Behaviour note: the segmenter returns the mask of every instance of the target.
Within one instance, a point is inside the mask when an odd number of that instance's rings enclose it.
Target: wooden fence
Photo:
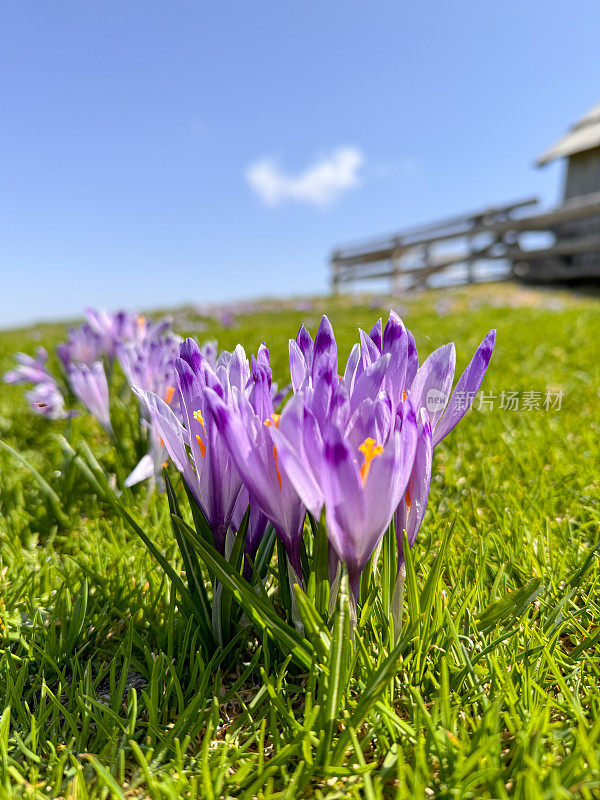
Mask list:
[[[507,261],[513,276],[533,281],[543,281],[600,275],[600,193],[574,199],[547,211],[531,213],[531,208],[539,203],[535,197],[448,219],[429,225],[407,230],[386,238],[337,249],[331,256],[332,286],[334,292],[339,291],[343,285],[365,280],[389,278],[394,288],[417,288],[426,286],[432,276],[462,267],[462,281],[477,280],[479,267],[498,261]],[[548,242],[541,247],[528,248],[524,238],[533,233],[546,233]],[[568,235],[568,222],[587,219],[584,234]],[[580,254],[587,254],[585,261],[581,261]],[[598,258],[588,257],[597,252]]]

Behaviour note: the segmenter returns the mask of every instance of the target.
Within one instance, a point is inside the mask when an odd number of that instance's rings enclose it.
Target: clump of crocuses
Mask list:
[[[55,420],[74,414],[65,398],[75,397],[93,414],[118,446],[111,413],[110,387],[116,362],[139,402],[140,425],[146,436],[148,451],[124,482],[128,486],[150,477],[158,478],[169,458],[182,475],[197,518],[200,513],[218,556],[230,559],[238,536],[244,554],[243,575],[254,580],[262,542],[278,537],[280,568],[285,560],[290,581],[306,587],[306,515],[312,531],[324,525],[328,547],[328,573],[334,586],[343,568],[355,599],[359,596],[361,576],[393,523],[396,531],[398,584],[402,581],[405,543],[412,547],[425,515],[432,474],[433,449],[465,415],[481,385],[495,344],[495,330],[488,332],[453,389],[456,356],[453,343],[437,348],[420,366],[414,338],[393,310],[384,326],[380,319],[368,334],[361,330],[344,366],[339,364],[336,337],[327,316],[323,316],[314,340],[303,325],[289,345],[290,385],[279,391],[272,374],[269,352],[264,342],[250,359],[240,344],[231,352],[217,353],[216,344],[182,340],[171,332],[168,319],[155,322],[122,311],[116,314],[88,309],[86,323],[70,331],[68,340],[56,349],[63,372],[57,379],[47,368],[48,353],[40,347],[34,357],[18,354],[16,368],[5,375],[6,382],[34,384],[27,396],[33,410]]]
[[[48,368],[48,354],[44,348],[38,348],[35,357],[24,354],[16,354],[17,366],[4,375],[5,382],[13,384],[33,384],[26,397],[32,410],[52,420],[65,419],[75,416],[78,412],[74,401],[78,401],[96,419],[118,446],[118,438],[114,434],[111,413],[112,398],[110,388],[116,361],[120,366],[126,384],[140,386],[159,395],[174,407],[178,408],[175,374],[175,361],[179,354],[181,339],[170,331],[170,319],[152,321],[143,316],[124,311],[114,313],[88,308],[86,312],[86,322],[69,330],[67,341],[56,346],[57,366],[55,375]],[[144,407],[140,406],[140,433],[148,442],[148,451],[125,481],[125,485],[131,485],[152,476],[159,475],[167,453]]]
[[[302,585],[302,543],[307,511],[315,522],[324,517],[329,545],[329,570],[332,581],[340,563],[345,564],[352,592],[357,598],[363,570],[395,517],[398,545],[398,570],[402,569],[404,532],[412,547],[425,513],[431,479],[434,447],[452,430],[468,410],[482,382],[496,341],[494,329],[484,338],[453,390],[456,351],[452,343],[437,349],[420,366],[415,339],[393,311],[384,327],[380,319],[369,333],[362,331],[345,365],[340,367],[334,330],[324,315],[314,339],[303,326],[288,344],[292,395],[280,410],[265,344],[249,359],[241,346],[210,361],[193,339],[183,341],[175,365],[179,413],[164,397],[142,385],[136,389],[167,451],[212,530],[215,549],[226,556],[228,536],[234,536],[246,506],[251,510],[245,552],[252,559],[266,530],[272,525],[285,550],[293,579]]]

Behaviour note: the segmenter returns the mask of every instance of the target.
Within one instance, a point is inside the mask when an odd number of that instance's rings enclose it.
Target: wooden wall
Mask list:
[[[582,196],[600,191],[600,147],[575,154],[569,157],[567,165],[567,170],[565,179],[564,200]]]
[[[600,147],[572,155],[568,159],[564,187],[564,201],[590,194],[600,192]],[[561,240],[579,236],[600,233],[600,214],[590,217],[580,218],[560,225],[556,230],[557,239]],[[587,253],[574,255],[565,259],[565,266],[575,272],[584,271],[600,272],[600,250]]]

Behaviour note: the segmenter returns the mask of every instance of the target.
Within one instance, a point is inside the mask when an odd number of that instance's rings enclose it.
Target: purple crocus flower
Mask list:
[[[179,353],[181,341],[177,336],[171,334],[159,339],[148,339],[137,342],[121,342],[117,345],[116,352],[118,360],[130,386],[135,385],[152,392],[163,398],[171,407],[176,407],[178,401],[176,385],[176,371],[175,366]]]
[[[121,343],[134,340],[136,331],[137,317],[127,311],[111,312],[102,309],[86,308],[85,312],[90,329],[103,340],[104,348],[109,360],[115,357],[117,346]]]
[[[357,344],[352,350],[343,376],[338,374],[337,347],[332,327],[325,315],[321,321],[314,343],[307,330],[302,326],[295,341],[290,340],[290,369],[294,391],[303,395],[305,404],[312,411],[322,431],[330,420],[348,419],[348,414],[353,414],[365,399],[375,400],[381,391],[386,391],[394,400],[394,411],[398,401],[392,393],[393,386],[389,385],[391,375],[398,371],[398,364],[402,365],[402,377],[406,371],[407,336],[405,330],[402,342],[390,342],[384,353],[377,349],[368,336],[364,335],[363,351],[364,355],[361,359],[361,346]],[[381,330],[378,340],[381,346]],[[401,396],[401,389],[395,392]]]
[[[65,409],[65,403],[63,395],[54,378],[48,370],[46,364],[48,356],[47,351],[42,347],[38,347],[35,357],[20,353],[16,355],[17,367],[4,375],[4,381],[10,384],[34,383],[34,387],[25,393],[26,398],[31,408],[34,412],[53,420],[66,418],[70,415]]]
[[[396,515],[396,531],[398,547],[398,571],[404,562],[403,547],[403,532],[405,530],[411,549],[415,541],[426,510],[431,480],[433,451],[431,424],[425,409],[421,409],[419,413],[417,439],[415,457],[406,491],[399,504]]]
[[[44,383],[53,380],[46,366],[48,355],[44,347],[38,347],[36,351],[36,356],[34,357],[21,353],[16,354],[15,359],[19,365],[15,368],[5,373],[3,379],[6,383],[13,384],[34,383],[32,384]]]
[[[418,360],[413,336],[405,327],[396,313],[392,311],[384,330],[380,319],[368,334],[360,330],[360,342],[353,347],[346,365],[343,379],[349,393],[353,395],[359,387],[359,393],[371,392],[371,397],[376,389],[371,378],[370,385],[365,382],[364,374],[382,375],[380,387],[388,393],[395,414],[406,395],[406,389],[410,384],[417,370]]]
[[[58,355],[61,360],[66,371],[69,370],[72,364],[83,364],[90,366],[100,360],[105,353],[105,343],[103,337],[96,333],[89,325],[85,324],[77,328],[70,328],[67,342],[59,345],[56,349]]]
[[[197,485],[197,477],[194,463],[190,460],[186,447],[190,447],[190,440],[189,435],[181,422],[167,403],[157,395],[140,387],[134,386],[133,391],[145,405],[151,418],[153,426],[161,440],[162,444],[166,449],[176,468],[181,472],[186,483],[196,498],[200,503]],[[137,468],[142,469],[139,463]]]
[[[337,352],[330,322],[323,317],[315,342],[302,325],[295,341],[290,341],[290,369],[294,391],[303,400],[290,402],[284,416],[302,417],[302,432],[292,433],[287,422],[275,433],[282,463],[295,471],[297,487],[311,513],[317,514],[323,503],[323,480],[309,463],[311,449],[332,423],[343,431],[343,421],[357,414],[359,407],[363,416],[372,403],[382,411],[378,398],[387,397],[392,418],[398,418],[400,426],[409,401],[419,421],[416,452],[406,490],[398,505],[397,526],[400,549],[399,566],[403,562],[401,544],[402,532],[405,528],[412,547],[425,512],[432,472],[432,450],[458,423],[470,407],[483,379],[495,342],[494,329],[485,337],[451,394],[455,365],[455,349],[453,344],[446,345],[431,354],[419,370],[415,339],[405,327],[396,312],[391,311],[384,329],[381,318],[368,334],[360,330],[360,341],[352,349],[342,377],[336,376]],[[285,427],[291,438],[289,443],[283,439]],[[304,441],[308,436],[312,442],[309,448]]]
[[[409,390],[409,396],[415,407],[419,409],[419,437],[416,456],[407,491],[398,508],[396,523],[399,548],[398,569],[403,565],[402,540],[402,531],[405,530],[411,548],[414,543],[425,512],[431,480],[433,448],[458,424],[470,407],[481,385],[494,348],[496,331],[491,330],[478,347],[471,361],[459,379],[450,397],[455,367],[455,344],[444,345],[432,353],[417,372]]]
[[[64,398],[55,381],[50,376],[47,380],[39,382],[34,388],[26,392],[25,395],[31,408],[34,412],[53,420],[67,418],[72,412],[67,412],[64,407]]]
[[[274,413],[269,378],[265,365],[253,358],[249,397],[238,390],[234,391],[234,402],[227,405],[215,390],[207,388],[205,394],[209,414],[220,434],[226,448],[251,496],[272,523],[287,552],[290,564],[299,580],[301,580],[300,547],[305,515],[305,509],[295,489],[285,473],[279,469],[277,448],[272,437],[272,430],[278,426],[279,416]]]
[[[106,376],[102,362],[98,361],[89,366],[85,364],[72,364],[68,371],[68,378],[72,391],[87,409],[91,413],[96,417],[105,430],[111,431],[108,386]]]
[[[132,336],[133,341],[157,340],[164,336],[171,326],[172,322],[171,317],[166,317],[162,319],[155,321],[142,315],[135,316],[135,325]]]
[[[442,347],[433,353],[426,361],[418,372],[411,388],[411,395],[415,403],[427,409],[431,423],[434,447],[453,430],[469,409],[482,383],[495,345],[496,332],[493,328],[480,344],[470,362],[459,379],[450,397],[445,402],[441,411],[431,405],[423,388],[428,387],[436,388],[448,386],[448,396],[454,373],[454,362],[453,353],[446,361],[446,353]],[[440,354],[426,371],[425,368],[436,353]],[[419,380],[419,374],[423,370],[426,374],[423,380]],[[435,374],[437,379],[431,380],[431,374]]]
[[[226,397],[231,397],[231,380],[237,367],[242,366],[246,356],[238,353],[240,364],[237,357],[230,362],[228,371],[226,366],[219,370],[221,378],[201,361],[198,371],[194,370],[186,360],[180,358],[177,363],[178,386],[182,400],[183,416],[186,430],[189,436],[191,453],[197,476],[196,496],[207,518],[213,534],[216,548],[223,554],[225,547],[225,541],[235,505],[242,486],[242,481],[226,449],[222,447],[219,435],[208,412],[206,397],[209,385]],[[199,347],[195,353],[202,359]]]
[[[291,339],[289,345],[290,367],[292,386],[295,392],[305,390],[310,382],[315,376],[317,369],[327,370],[333,374],[337,374],[337,346],[332,326],[325,314],[321,320],[314,342],[305,327],[301,325],[295,341]]]
[[[242,480],[231,455],[223,445],[219,431],[213,421],[208,402],[208,394],[213,393],[226,407],[238,403],[241,397],[248,403],[250,368],[244,349],[239,345],[233,353],[223,353],[218,359],[214,370],[195,341],[188,338],[180,347],[180,356],[175,362],[183,425],[163,399],[138,387],[133,388],[144,402],[169,454],[206,516],[214,536],[215,547],[223,554],[226,536],[242,486]]]
[[[317,518],[325,506],[328,538],[336,554],[347,563],[351,587],[356,597],[361,573],[388,526],[406,490],[414,459],[417,440],[417,426],[414,411],[410,402],[405,403],[402,415],[393,422],[389,397],[383,396],[374,401],[367,397],[342,425],[341,420],[328,424],[322,432],[318,421],[313,413],[304,403],[301,395],[296,395],[284,409],[277,428],[272,433],[282,469],[311,513]]]
[[[374,363],[386,353],[390,353],[390,367],[386,375],[384,385],[396,407],[403,396],[408,395],[416,409],[425,408],[431,422],[433,446],[437,445],[458,423],[470,408],[482,382],[494,348],[496,331],[492,329],[478,347],[470,363],[461,376],[451,396],[456,360],[456,351],[453,343],[447,344],[434,351],[419,369],[417,352],[413,336],[405,328],[397,313],[392,310],[384,331],[380,319],[369,334],[361,333],[361,347],[355,346],[349,358],[345,378],[351,392],[358,375],[370,364]]]
[[[209,340],[200,345],[200,350],[202,354],[212,369],[215,369],[218,356],[218,348],[217,341],[213,340]]]
[[[175,412],[179,413],[179,394],[177,387],[175,364],[179,354],[180,339],[171,333],[159,339],[148,338],[140,341],[118,342],[116,346],[116,355],[129,384],[154,393],[163,399]],[[125,482],[127,487],[154,476],[159,481],[163,464],[168,456],[165,448],[148,412],[146,405],[142,402],[141,407],[142,411],[141,426],[149,429],[149,452],[143,456]]]

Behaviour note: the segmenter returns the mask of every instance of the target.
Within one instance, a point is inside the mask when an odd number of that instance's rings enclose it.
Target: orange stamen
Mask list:
[[[169,405],[171,402],[173,398],[175,391],[175,387],[170,385],[171,386],[168,386],[166,391],[165,402]]]
[[[168,460],[167,460],[163,462],[162,466],[165,470],[168,466]]]
[[[282,482],[281,475],[278,468],[278,455],[277,450],[275,446],[273,446],[273,454],[275,463],[275,467],[280,489],[281,491],[282,486]]]
[[[382,445],[376,443],[374,439],[367,437],[359,447],[359,451],[363,453],[365,460],[360,469],[360,472],[363,486],[364,486],[369,474],[371,463],[376,457],[383,453],[384,449]]]
[[[410,510],[411,506],[411,498],[409,490],[407,488],[405,499],[408,510]]]
[[[137,323],[138,328],[141,329],[145,327],[146,322],[146,318],[143,316],[138,316],[136,321]]]
[[[271,417],[264,421],[264,425],[268,427],[273,426],[277,428],[279,427],[280,419],[281,415],[274,413]]]
[[[199,434],[197,434],[196,437],[197,442],[199,447],[202,458],[204,461],[205,455],[205,444],[202,440]]]
[[[159,437],[159,441],[160,447],[163,447],[164,445],[164,441],[162,437]]]
[[[196,421],[199,422],[203,429],[205,429],[205,423],[202,415],[200,411],[198,410],[197,410],[193,412],[193,416]]]
[[[407,397],[406,391],[404,390],[403,389],[402,396],[403,401],[406,401]]]

